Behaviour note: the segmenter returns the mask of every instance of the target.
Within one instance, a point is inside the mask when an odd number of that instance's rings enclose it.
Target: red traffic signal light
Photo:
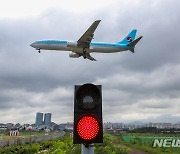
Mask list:
[[[81,138],[86,141],[90,141],[96,138],[100,130],[100,126],[99,121],[95,116],[88,114],[90,115],[86,114],[88,115],[85,115],[79,118],[79,120],[77,122],[77,133],[79,136]]]
[[[101,85],[96,85],[88,83],[87,84],[81,85],[75,85],[74,98],[74,131],[73,142],[74,144],[78,144],[82,143],[88,145],[86,144],[97,143],[102,143],[103,141],[103,131],[102,112],[102,89]]]

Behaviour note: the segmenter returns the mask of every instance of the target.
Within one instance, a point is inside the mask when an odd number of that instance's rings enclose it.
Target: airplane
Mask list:
[[[86,58],[92,61],[97,61],[89,54],[92,53],[111,53],[124,51],[128,50],[134,53],[134,49],[136,45],[140,40],[143,37],[141,36],[135,40],[135,38],[137,30],[132,30],[122,41],[114,43],[96,42],[91,42],[94,37],[94,33],[99,24],[101,20],[97,20],[92,23],[92,24],[87,30],[79,39],[78,41],[57,40],[40,40],[33,42],[30,46],[38,50],[39,54],[40,53],[42,49],[47,50],[55,50],[72,51],[69,55],[69,57],[74,58],[78,58],[82,56],[85,60]]]

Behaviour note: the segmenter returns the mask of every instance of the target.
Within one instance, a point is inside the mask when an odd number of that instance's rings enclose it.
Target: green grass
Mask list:
[[[147,134],[141,133],[128,133],[123,135],[119,134],[109,134],[105,133],[104,136],[104,143],[100,144],[95,144],[95,149],[94,149],[96,154],[126,154],[134,148],[143,151],[147,152],[151,154],[169,154],[167,153],[175,154],[179,154],[180,152],[180,148],[156,148],[152,147],[152,141],[156,138],[164,138],[165,136],[166,135],[161,135],[146,133]],[[31,153],[36,153],[38,152],[44,154],[42,153],[47,153],[52,154],[50,153],[63,154],[76,154],[81,153],[81,148],[80,144],[77,145],[73,144],[72,138],[69,137],[69,134],[66,134],[66,135],[58,139],[54,139],[40,142],[38,143],[34,143],[16,146],[13,146],[7,147],[0,149],[0,153]],[[169,134],[168,137],[178,138],[177,137],[179,136],[173,136],[173,134]],[[27,136],[30,135],[26,132],[21,135]],[[38,134],[34,134],[37,135],[44,135],[44,133],[40,133]]]
[[[43,141],[41,142],[28,144],[16,146],[11,146],[0,149],[0,153],[3,154],[13,154],[15,153],[22,154],[26,153],[31,154],[39,153],[42,154],[46,153],[51,154],[77,154],[81,153],[81,145],[79,144],[73,144],[73,140],[68,133],[64,136],[59,138],[60,139],[55,139]],[[130,149],[126,147],[121,145],[116,141],[117,137],[114,136],[109,134],[104,134],[104,143],[99,144],[95,144],[95,146],[94,150],[96,154],[127,154],[130,150]]]

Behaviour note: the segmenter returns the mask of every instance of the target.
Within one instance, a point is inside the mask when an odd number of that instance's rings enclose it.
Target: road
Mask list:
[[[129,154],[149,154],[146,152],[140,151],[140,150],[132,148],[131,150],[133,150],[128,153]]]

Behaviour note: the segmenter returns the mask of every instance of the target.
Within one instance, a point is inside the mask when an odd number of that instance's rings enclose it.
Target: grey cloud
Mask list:
[[[0,102],[1,114],[5,115],[7,109],[13,110],[20,106],[14,114],[19,114],[13,121],[23,120],[23,109],[27,107],[26,113],[34,119],[35,112],[42,110],[53,112],[55,119],[61,121],[64,117],[72,119],[73,97],[74,84],[81,84],[89,82],[103,85],[103,89],[104,111],[107,119],[111,117],[115,119],[126,117],[134,111],[138,114],[146,108],[147,113],[156,116],[156,112],[160,109],[168,111],[171,114],[176,114],[171,111],[173,107],[166,100],[170,101],[175,100],[176,108],[178,108],[179,94],[180,89],[179,80],[180,75],[179,72],[180,66],[179,61],[180,55],[179,38],[178,34],[180,15],[178,6],[180,2],[176,0],[168,1],[169,0],[144,1],[142,0],[137,3],[134,2],[132,6],[127,3],[118,3],[100,10],[94,12],[81,14],[74,14],[56,9],[49,9],[40,16],[24,19],[0,19],[0,80],[0,92],[9,91],[8,95],[4,93],[0,93]],[[96,32],[94,41],[106,41],[113,42],[120,41],[132,28],[138,28],[137,36],[143,35],[144,37],[137,46],[135,54],[127,52],[108,54],[91,54],[99,61],[93,62],[82,59],[70,59],[67,52],[56,51],[44,51],[40,54],[28,45],[37,39],[58,39],[77,40],[91,23],[97,19],[103,19]],[[157,104],[149,104],[148,100],[158,100]],[[159,114],[165,114],[161,110]],[[154,109],[155,113],[151,111]]]

